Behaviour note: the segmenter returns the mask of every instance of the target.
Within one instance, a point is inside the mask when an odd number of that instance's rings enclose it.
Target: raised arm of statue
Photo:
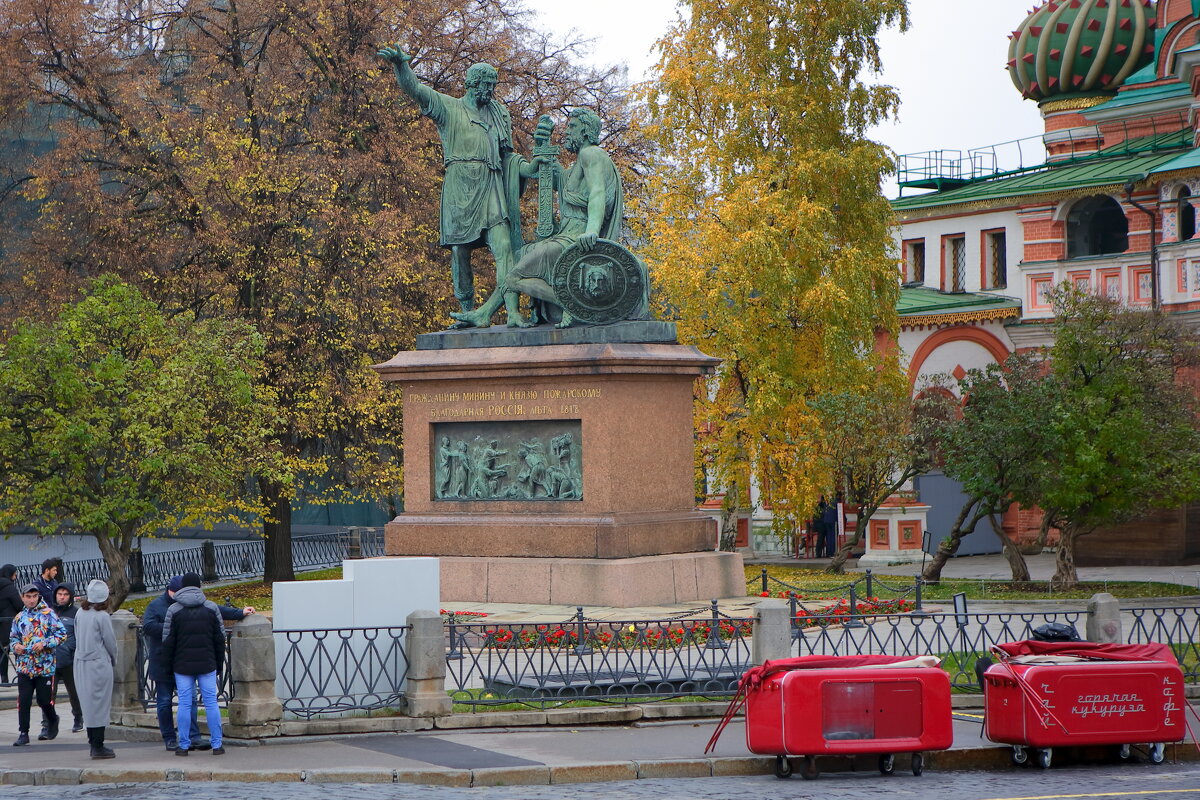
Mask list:
[[[380,49],[376,55],[391,65],[392,70],[396,75],[396,83],[400,84],[400,90],[424,107],[426,103],[425,95],[428,88],[417,79],[412,67],[408,62],[413,60],[413,56],[406,53],[400,44],[391,44],[391,46]]]

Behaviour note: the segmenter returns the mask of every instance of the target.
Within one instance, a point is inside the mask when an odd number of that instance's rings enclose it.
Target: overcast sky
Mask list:
[[[1023,20],[1036,0],[910,0],[911,26],[906,34],[891,29],[883,34],[884,70],[880,80],[899,88],[903,104],[897,122],[877,129],[874,136],[900,154],[939,149],[965,150],[1037,135],[1043,130],[1036,103],[1023,100],[1011,83],[1005,68],[1009,33]],[[642,80],[656,60],[651,48],[676,14],[676,0],[609,0],[588,4],[559,0],[525,0],[525,6],[539,14],[540,27],[563,35],[573,29],[597,40],[591,59],[600,64],[624,63],[629,67],[631,81]]]

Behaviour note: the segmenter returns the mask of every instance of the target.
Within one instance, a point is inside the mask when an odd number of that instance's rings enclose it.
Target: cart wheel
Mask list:
[[[879,756],[878,765],[879,771],[884,775],[890,775],[894,774],[895,768],[895,760],[893,754],[885,754]]]
[[[810,755],[805,757],[804,767],[801,773],[804,779],[811,780],[815,779],[819,776],[819,772],[815,756]]]
[[[1152,744],[1149,751],[1149,760],[1154,764],[1159,764],[1163,763],[1165,756],[1165,746],[1162,742]]]
[[[1046,769],[1050,768],[1052,759],[1052,748],[1045,748],[1037,751],[1037,765],[1042,769]]]
[[[1128,760],[1131,756],[1132,752],[1131,749],[1131,745],[1127,744],[1123,744],[1119,746],[1118,754],[1119,758],[1123,760]]]
[[[923,754],[919,753],[913,753],[911,761],[911,771],[914,776],[920,776],[923,772]]]
[[[1013,746],[1011,753],[1011,759],[1013,764],[1019,766],[1026,764],[1028,760],[1028,754],[1025,748],[1020,746]]]
[[[783,756],[776,756],[775,772],[776,776],[781,779],[785,779],[790,778],[793,773],[792,765],[789,759]]]

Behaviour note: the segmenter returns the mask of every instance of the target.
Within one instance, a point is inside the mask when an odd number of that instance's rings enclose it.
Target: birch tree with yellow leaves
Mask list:
[[[827,392],[870,397],[902,381],[894,348],[879,343],[893,341],[899,283],[891,236],[892,216],[879,184],[893,166],[887,148],[867,138],[868,129],[895,113],[897,92],[872,80],[882,67],[876,37],[883,26],[907,26],[906,0],[684,0],[679,20],[661,41],[657,76],[641,87],[647,108],[646,132],[659,148],[659,159],[634,214],[664,316],[678,321],[680,338],[725,362],[698,404],[702,454],[718,484],[733,483],[749,468],[766,487],[779,525],[808,517],[819,494],[836,489],[839,464],[825,432],[838,422],[826,418],[813,401]]]

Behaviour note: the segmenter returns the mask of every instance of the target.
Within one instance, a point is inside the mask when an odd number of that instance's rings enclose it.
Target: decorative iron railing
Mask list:
[[[286,715],[305,719],[324,714],[343,715],[348,712],[365,711],[369,714],[376,711],[401,712],[409,664],[406,648],[406,635],[410,627],[397,627],[324,630],[278,630],[274,631],[277,669],[276,691]]]
[[[621,704],[678,698],[721,697],[731,694],[751,660],[752,620],[730,618],[719,611],[715,602],[708,608],[667,619],[608,621],[589,620],[580,609],[574,618],[557,625],[464,623],[448,624],[447,689],[456,704],[464,708],[512,703],[541,707],[579,700]]]
[[[148,650],[142,625],[137,626],[137,655],[138,697],[144,710],[150,711],[156,708],[157,682],[149,675]],[[226,642],[222,667],[218,672],[218,702],[223,707],[227,707],[234,694],[234,683],[231,679],[231,664],[230,643],[232,631],[226,628],[225,636]]]
[[[265,556],[264,541],[260,540],[212,545],[210,561],[206,568],[205,546],[140,554],[141,576],[146,591],[157,591],[163,589],[172,576],[190,571],[205,574],[206,580],[223,580],[262,575]],[[337,566],[354,552],[363,558],[383,555],[383,530],[379,528],[348,528],[336,532],[292,537],[293,568],[298,570]],[[65,580],[80,590],[92,579],[108,580],[110,570],[103,559],[88,559],[64,562]],[[17,566],[18,583],[29,582],[40,574],[41,563]],[[135,583],[136,569],[131,558],[128,578]]]

